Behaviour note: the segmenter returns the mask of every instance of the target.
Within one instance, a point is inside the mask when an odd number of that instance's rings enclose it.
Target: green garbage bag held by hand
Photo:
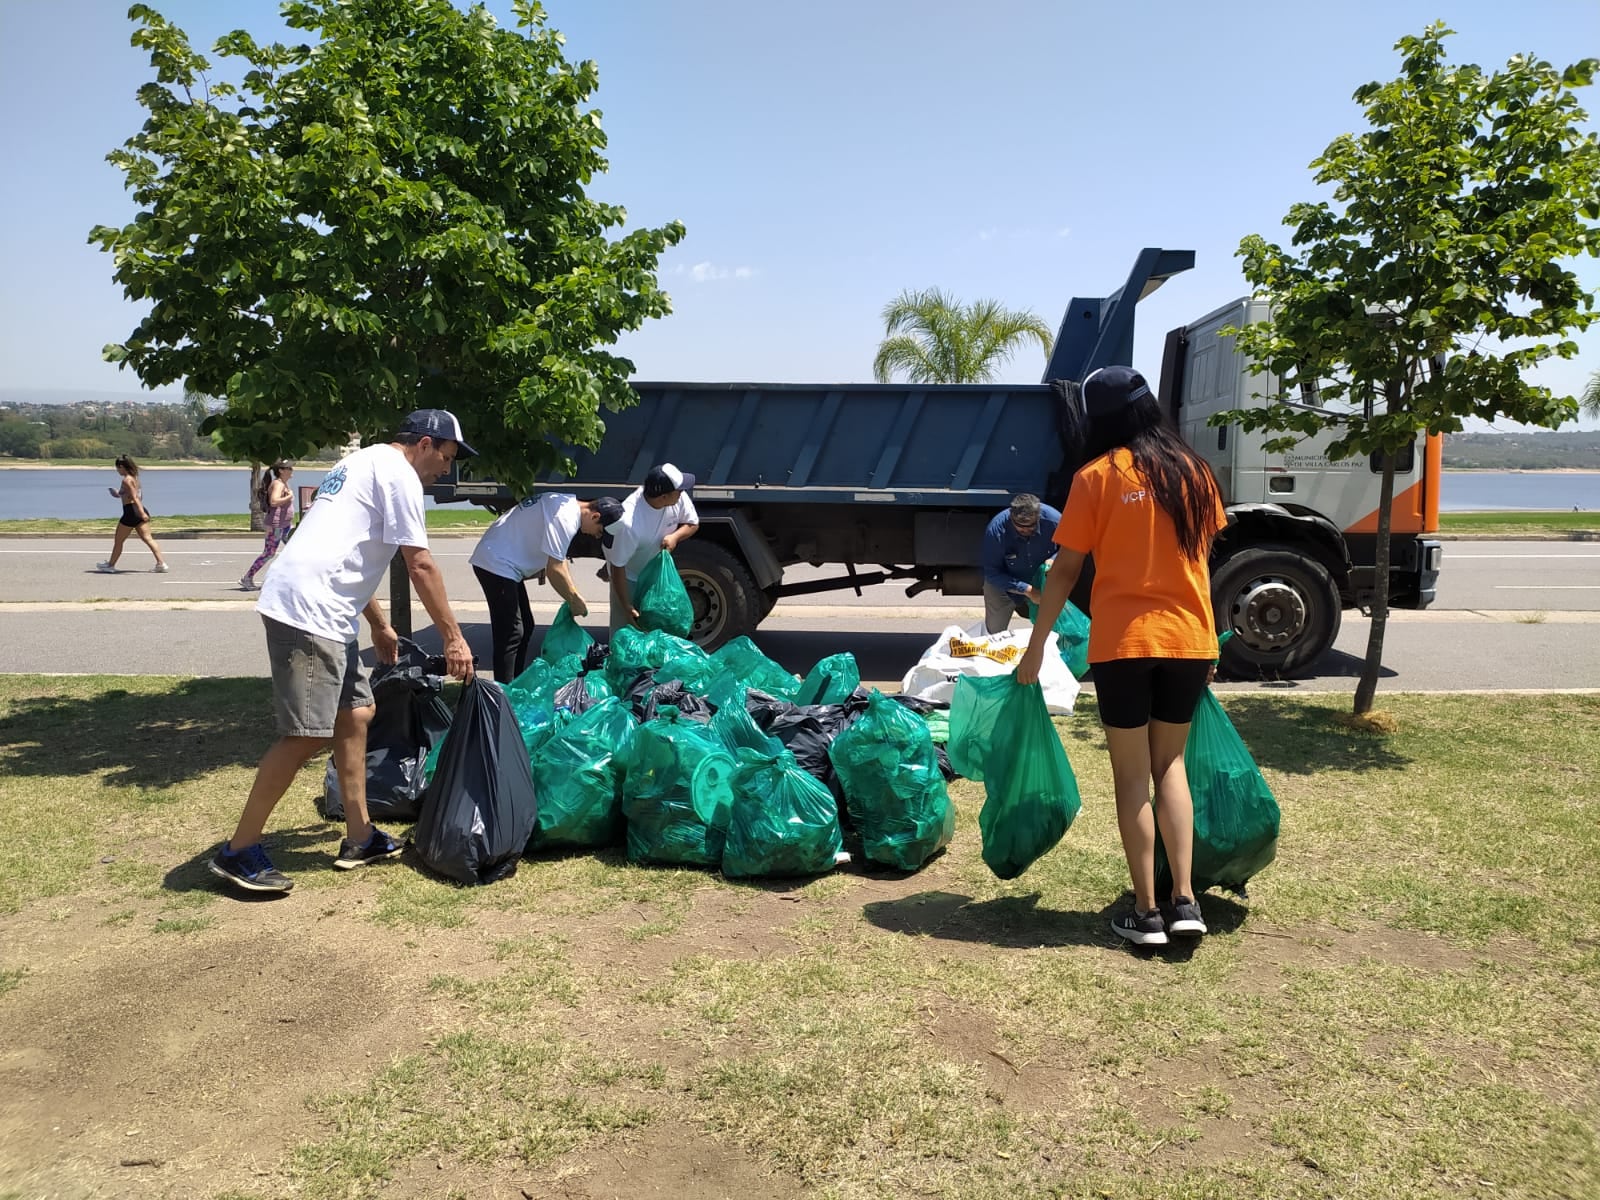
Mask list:
[[[951,709],[949,752],[953,768],[985,783],[985,802],[979,816],[983,859],[998,878],[1013,879],[1058,843],[1080,810],[1082,797],[1038,683],[1022,687],[1010,676],[958,678]]]
[[[568,602],[563,602],[545,635],[540,650],[540,659],[547,662],[554,662],[571,655],[577,655],[581,660],[594,643],[594,638],[578,625]]]
[[[1196,893],[1220,886],[1244,894],[1247,882],[1275,859],[1281,816],[1277,802],[1244,743],[1214,693],[1208,688],[1197,706],[1185,745],[1184,761],[1194,808],[1194,831],[1191,876]],[[1173,884],[1165,850],[1158,833],[1156,845],[1157,895],[1167,895]]]
[[[1074,677],[1080,680],[1088,673],[1088,646],[1090,618],[1068,599],[1052,629],[1057,635],[1059,653]],[[1034,577],[1033,585],[1042,595],[1049,569],[1042,565]],[[1037,618],[1038,606],[1029,602],[1029,620]]]
[[[816,875],[834,868],[842,848],[842,834],[833,797],[827,788],[799,766],[793,754],[780,747],[775,755],[746,747],[738,749],[734,794],[722,863],[723,874],[731,878]]]
[[[663,631],[680,638],[688,638],[694,619],[693,607],[670,553],[663,551],[656,554],[640,573],[632,595],[633,607],[639,611],[638,627],[646,631]]]

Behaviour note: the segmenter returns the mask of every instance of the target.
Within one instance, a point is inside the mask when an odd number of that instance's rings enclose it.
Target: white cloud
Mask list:
[[[680,263],[673,268],[673,274],[687,277],[694,283],[714,282],[728,280],[743,280],[752,278],[756,273],[754,269],[748,266],[727,267],[704,261],[687,267]]]

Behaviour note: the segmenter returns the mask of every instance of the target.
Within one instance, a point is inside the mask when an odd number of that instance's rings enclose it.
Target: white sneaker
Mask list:
[[[117,569],[109,561],[101,561],[96,566],[96,570],[101,573],[116,573]]]
[[[170,569],[168,564],[165,562],[159,562],[151,569],[155,573],[167,573]]]
[[[250,591],[259,590],[259,585],[250,576],[246,575],[239,580],[239,585],[243,590]]]

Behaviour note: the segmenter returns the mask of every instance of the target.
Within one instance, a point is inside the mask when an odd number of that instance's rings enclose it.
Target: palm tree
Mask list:
[[[1591,376],[1579,400],[1581,412],[1586,416],[1596,419],[1600,419],[1600,370],[1596,370]]]
[[[1008,310],[996,301],[982,300],[964,305],[936,289],[903,292],[884,308],[885,337],[874,360],[873,371],[878,382],[886,383],[899,371],[912,383],[979,383],[991,381],[999,367],[1009,360],[1020,342],[1037,339],[1048,361],[1054,340],[1047,325],[1033,312]]]

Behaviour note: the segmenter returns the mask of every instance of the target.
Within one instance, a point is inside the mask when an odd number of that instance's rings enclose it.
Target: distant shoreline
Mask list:
[[[253,467],[247,463],[225,463],[163,460],[155,462],[138,464],[140,473],[165,470],[185,470],[252,471]],[[103,469],[114,472],[116,468],[111,460],[102,463],[55,463],[32,460],[10,460],[0,457],[0,469],[33,470],[92,470]],[[323,470],[329,469],[336,464],[334,460],[323,462],[303,462],[297,460],[294,464],[296,469]]]
[[[1581,468],[1567,467],[1533,468],[1488,467],[1480,468],[1444,467],[1443,471],[1448,474],[1541,474],[1593,475],[1600,474],[1600,468]]]

